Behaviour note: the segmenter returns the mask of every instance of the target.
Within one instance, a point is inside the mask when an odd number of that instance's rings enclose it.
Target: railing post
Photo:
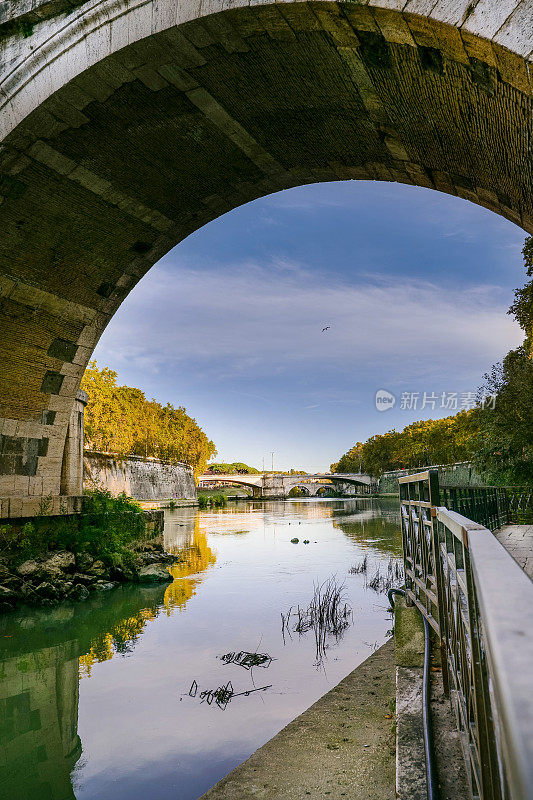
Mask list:
[[[438,471],[434,468],[421,473],[399,478],[406,595],[407,605],[416,605],[438,635],[440,649],[444,691],[449,694],[449,679],[444,631],[442,627],[444,600],[443,572],[439,547],[435,515],[440,503],[440,491]]]
[[[444,610],[445,606],[444,592],[445,591],[442,560],[439,543],[438,524],[436,517],[436,510],[440,505],[440,499],[441,493],[440,489],[438,471],[431,470],[429,474],[429,491],[431,507],[432,526],[431,524],[433,554],[438,604],[439,640],[444,695],[449,697],[449,688],[450,690],[448,667],[445,629],[446,623]]]
[[[410,516],[410,510],[408,505],[407,517],[406,518],[403,502],[410,500],[410,488],[409,483],[403,483],[399,482],[399,492],[401,521],[402,541],[402,550],[404,565],[405,586],[406,592],[405,600],[407,606],[412,606],[413,603],[410,597],[410,592],[412,589],[412,582],[408,565],[409,540],[411,532],[411,528],[412,522]]]

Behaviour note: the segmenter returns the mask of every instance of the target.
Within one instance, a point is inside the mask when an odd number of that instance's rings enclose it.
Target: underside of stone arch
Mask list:
[[[83,370],[102,331],[131,288],[165,252],[208,221],[254,198],[304,183],[352,179],[398,181],[447,192],[483,205],[533,233],[530,60],[533,25],[532,3],[483,0],[476,2],[293,2],[249,5],[143,0],[70,3],[16,0],[0,20],[0,52],[4,53],[0,76],[0,349],[0,518],[33,515],[47,496],[50,510],[59,511],[69,455],[73,405]]]

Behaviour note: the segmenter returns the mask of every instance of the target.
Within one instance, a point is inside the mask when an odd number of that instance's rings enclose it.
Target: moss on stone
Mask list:
[[[415,606],[407,607],[404,597],[395,597],[395,622],[394,626],[396,653],[396,665],[406,667],[422,667],[424,658],[424,627],[420,612]]]

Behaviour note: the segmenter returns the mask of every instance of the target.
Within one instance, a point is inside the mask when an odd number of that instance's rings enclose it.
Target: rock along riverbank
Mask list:
[[[159,583],[173,581],[167,566],[180,559],[165,552],[160,544],[152,543],[142,550],[135,553],[128,566],[110,565],[84,552],[75,554],[68,551],[58,551],[49,556],[28,560],[16,567],[0,559],[0,613],[10,611],[19,604],[43,606],[53,606],[64,600],[79,601],[86,600],[91,593],[110,590],[120,584],[130,582],[145,583]]]

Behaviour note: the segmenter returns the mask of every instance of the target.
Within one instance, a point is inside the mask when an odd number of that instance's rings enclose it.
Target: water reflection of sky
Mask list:
[[[299,501],[261,505],[246,502],[233,509],[205,512],[182,508],[169,513],[165,534],[167,543],[181,560],[171,569],[175,578],[157,604],[141,605],[102,629],[82,649],[78,731],[84,751],[72,774],[76,800],[163,799],[193,800],[333,686],[384,641],[390,625],[386,597],[365,588],[364,576],[348,574],[348,569],[367,555],[372,564],[385,566],[398,547],[398,527],[395,521],[396,509],[385,504],[330,501]],[[310,603],[314,584],[333,575],[346,582],[347,600],[353,609],[354,623],[339,643],[329,649],[324,669],[316,669],[314,635],[289,639],[283,646],[280,612]],[[235,698],[224,711],[186,696],[193,679],[202,688],[213,689],[231,680],[236,692],[272,683],[269,691]],[[235,665],[224,665],[217,656],[240,649],[267,652],[275,659],[268,669],[256,668],[252,674]],[[107,604],[119,603],[120,592],[106,596]],[[129,646],[120,646],[131,630],[134,635]],[[32,800],[48,796],[33,792]]]

